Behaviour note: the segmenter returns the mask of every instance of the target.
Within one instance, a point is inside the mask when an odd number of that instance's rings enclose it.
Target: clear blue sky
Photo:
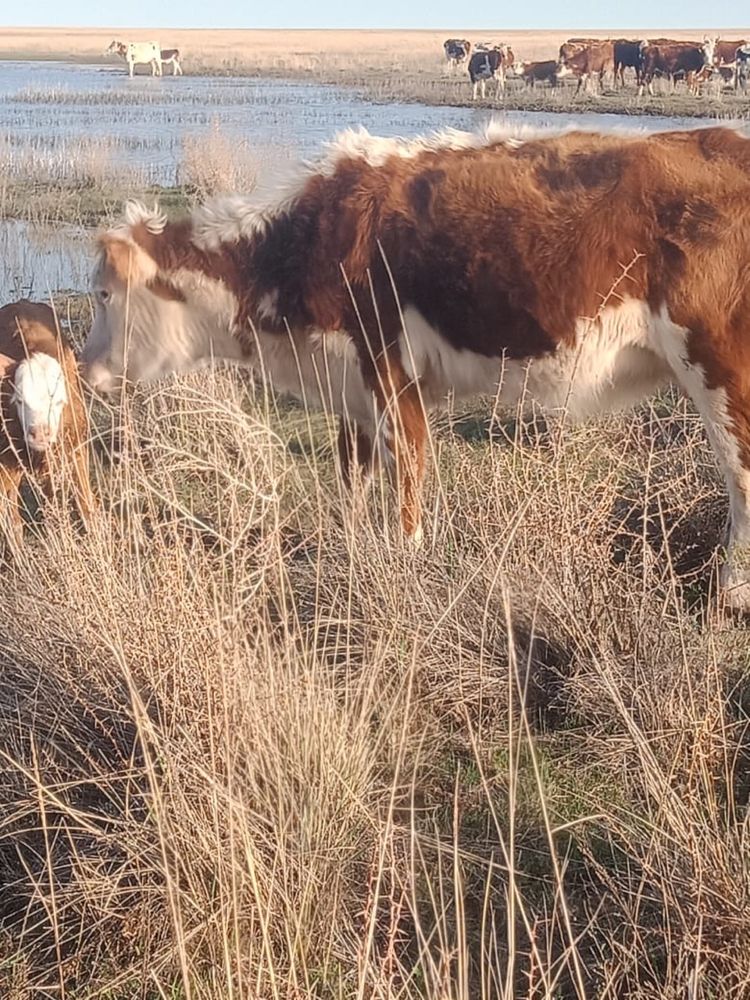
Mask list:
[[[283,28],[410,28],[471,29],[554,28],[631,29],[711,27],[717,29],[740,26],[750,20],[750,12],[737,0],[715,0],[711,4],[694,0],[629,0],[628,4],[611,0],[576,0],[567,4],[554,0],[535,0],[529,3],[476,2],[469,4],[460,0],[277,0],[182,0],[178,3],[155,3],[151,0],[133,0],[115,5],[96,0],[27,0],[15,3],[3,0],[0,23],[7,26],[60,26]]]

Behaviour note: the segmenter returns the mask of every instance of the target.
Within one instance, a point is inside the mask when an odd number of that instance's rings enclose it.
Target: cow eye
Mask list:
[[[105,289],[99,289],[96,294],[99,301],[104,305],[110,298],[110,292]]]

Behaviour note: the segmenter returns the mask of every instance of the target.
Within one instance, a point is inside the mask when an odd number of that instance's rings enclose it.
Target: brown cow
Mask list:
[[[604,75],[609,71],[614,72],[614,45],[611,40],[593,42],[571,53],[564,44],[561,48],[561,55],[564,49],[565,53],[561,58],[557,73],[558,79],[572,73],[578,80],[576,95],[582,88],[586,90],[589,80],[598,74],[600,89],[603,88]]]
[[[724,73],[721,74],[724,81],[734,85],[736,78],[736,70],[737,50],[743,47],[747,44],[747,40],[741,39],[730,41],[720,39],[716,39],[714,46],[713,65],[720,70],[728,68],[731,72],[728,80]]]
[[[93,284],[97,313],[83,353],[91,385],[106,392],[129,379],[153,378],[225,358],[253,367],[280,391],[290,391],[342,415],[341,454],[345,472],[375,453],[395,463],[403,528],[410,537],[421,535],[421,492],[426,450],[426,409],[482,393],[509,407],[534,400],[575,417],[631,405],[670,381],[689,394],[702,416],[730,493],[731,527],[721,578],[731,605],[750,610],[750,283],[750,140],[722,127],[629,136],[576,131],[524,139],[499,128],[482,135],[453,131],[411,141],[373,137],[363,130],[344,132],[280,190],[278,177],[250,195],[211,200],[175,222],[134,202],[127,206],[123,223],[101,236]]]
[[[557,87],[557,71],[558,65],[557,60],[546,60],[548,61],[524,62],[519,64],[518,72],[524,81],[527,87],[534,88],[537,83],[548,82],[552,88]]]
[[[53,472],[67,472],[60,477],[61,485],[70,490],[85,520],[97,509],[89,482],[88,417],[81,390],[77,365],[72,349],[61,337],[53,310],[45,304],[21,300],[0,308],[0,493],[4,498],[0,515],[3,535],[16,544],[22,540],[22,522],[19,505],[21,484],[30,473],[49,496],[55,479]]]
[[[658,74],[668,78],[674,88],[677,76],[684,76],[690,93],[696,91],[696,77],[705,66],[711,67],[713,63],[714,45],[713,40],[706,40],[701,44],[690,42],[674,42],[649,44],[644,53],[643,73],[639,90],[639,96],[643,93],[644,87],[648,86],[648,91],[653,97],[653,77]]]

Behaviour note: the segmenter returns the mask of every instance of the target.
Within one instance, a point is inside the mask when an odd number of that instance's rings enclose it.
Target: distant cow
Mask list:
[[[750,76],[750,45],[745,45],[738,48],[736,52],[736,70],[734,78],[735,89],[740,89],[746,93]]]
[[[721,39],[717,39],[714,44],[713,65],[720,69],[724,67],[732,68],[732,81],[734,78],[734,72],[736,68],[736,58],[737,50],[747,45],[747,39],[740,39],[732,41],[728,41]]]
[[[496,94],[504,92],[506,84],[506,73],[514,65],[514,56],[512,50],[507,46],[500,45],[488,50],[475,51],[469,61],[469,73],[470,81],[473,86],[473,99],[476,101],[480,87],[482,99],[486,98],[486,87],[487,81],[495,80],[496,86]]]
[[[462,39],[449,39],[444,42],[444,50],[446,58],[451,69],[458,67],[464,61],[468,58],[471,50],[471,44],[468,40]]]
[[[549,83],[552,88],[557,87],[557,69],[558,65],[557,60],[545,60],[547,61],[526,62],[519,65],[518,71],[524,82],[527,87],[534,88],[537,83]]]
[[[713,66],[714,42],[708,38],[702,44],[691,42],[672,42],[649,44],[644,53],[644,62],[639,94],[647,87],[649,94],[653,95],[653,77],[660,74],[670,80],[673,87],[678,77],[684,76],[689,90],[693,92],[696,88],[696,77],[704,68]]]
[[[417,541],[422,531],[422,481],[430,445],[425,410],[480,393],[509,408],[534,401],[576,417],[634,404],[667,383],[681,387],[700,412],[727,485],[732,521],[720,578],[729,604],[750,612],[750,291],[746,277],[750,258],[750,140],[729,127],[630,135],[576,131],[526,138],[496,128],[480,136],[450,131],[414,141],[373,137],[363,130],[345,132],[299,175],[296,188],[260,184],[250,195],[212,200],[175,221],[141,205],[130,204],[121,223],[100,237],[92,284],[96,313],[83,353],[90,385],[100,391],[225,359],[253,367],[270,385],[342,415],[339,456],[344,474],[369,470],[373,453],[394,466],[403,531]]]
[[[183,71],[181,67],[181,55],[179,49],[175,48],[173,49],[162,49],[160,53],[160,60],[162,67],[166,64],[172,64],[172,75],[183,75]]]
[[[162,76],[161,59],[161,50],[158,42],[132,42],[124,43],[114,39],[105,51],[106,55],[115,54],[124,59],[128,66],[129,76],[133,77],[135,64],[151,64],[152,76]]]
[[[561,45],[561,59],[557,71],[558,79],[572,73],[578,80],[576,94],[587,87],[588,83],[595,76],[599,77],[600,90],[603,86],[604,77],[607,72],[614,72],[614,43],[609,40],[602,41],[598,40],[571,50],[571,42]]]
[[[640,87],[644,58],[644,53],[649,44],[647,40],[637,40],[615,39],[614,44],[614,80],[616,85],[620,81],[621,86],[625,87],[625,80],[624,73],[626,68],[631,68],[635,71],[636,83]]]

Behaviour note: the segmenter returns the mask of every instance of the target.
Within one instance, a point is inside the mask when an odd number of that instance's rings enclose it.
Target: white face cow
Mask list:
[[[16,407],[26,444],[30,451],[44,452],[57,442],[62,421],[63,411],[68,399],[63,370],[59,362],[48,354],[39,352],[19,363],[15,374],[12,400]]]
[[[182,372],[200,367],[215,359],[239,360],[242,356],[240,345],[232,334],[237,301],[223,283],[199,272],[177,270],[170,273],[170,285],[159,284],[157,263],[131,236],[127,227],[104,236],[93,277],[93,291],[96,304],[94,321],[82,355],[91,388],[104,393],[112,391],[126,378],[133,381],[153,380],[172,372]],[[156,214],[148,216],[142,206],[131,207],[128,224],[144,224],[154,236],[161,236],[165,220]]]

